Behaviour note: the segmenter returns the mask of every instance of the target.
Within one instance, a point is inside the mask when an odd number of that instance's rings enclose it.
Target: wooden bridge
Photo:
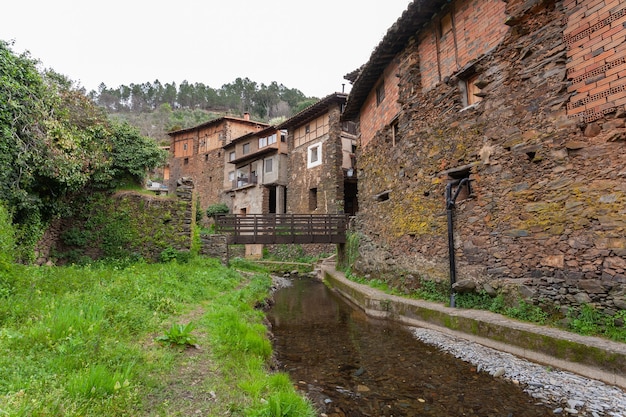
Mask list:
[[[229,244],[293,244],[316,243],[330,243],[343,244],[346,240],[345,232],[347,228],[348,216],[341,214],[313,215],[309,214],[248,214],[244,215],[230,214],[216,215],[216,233],[228,235],[227,240]]]

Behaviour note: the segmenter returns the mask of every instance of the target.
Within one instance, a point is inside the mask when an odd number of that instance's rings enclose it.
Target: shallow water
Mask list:
[[[275,302],[268,314],[274,337],[274,348],[281,370],[288,372],[299,389],[306,393],[321,413],[331,416],[427,416],[510,417],[553,416],[550,406],[538,404],[518,386],[483,373],[477,373],[475,367],[416,340],[405,327],[392,322],[371,319],[316,279],[295,279],[292,286],[281,289],[275,294]]]

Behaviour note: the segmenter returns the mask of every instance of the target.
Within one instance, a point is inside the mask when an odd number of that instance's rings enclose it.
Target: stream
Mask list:
[[[279,289],[274,296],[274,304],[267,314],[272,327],[274,349],[280,370],[288,373],[297,386],[315,405],[319,414],[330,417],[383,416],[415,416],[522,417],[553,416],[552,410],[546,405],[540,404],[523,392],[521,387],[476,370],[472,365],[455,358],[415,339],[408,328],[397,323],[369,318],[359,309],[315,279],[297,278],[291,280],[292,285]]]

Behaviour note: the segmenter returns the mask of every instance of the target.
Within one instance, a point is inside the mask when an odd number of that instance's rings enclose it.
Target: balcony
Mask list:
[[[258,176],[256,175],[248,175],[250,176],[245,176],[239,177],[236,179],[232,181],[232,189],[237,189],[255,185],[258,183]]]

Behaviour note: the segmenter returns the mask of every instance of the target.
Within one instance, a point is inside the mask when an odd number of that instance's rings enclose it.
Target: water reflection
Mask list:
[[[353,307],[318,281],[309,279],[295,279],[292,286],[279,290],[275,295],[275,304],[268,313],[275,339],[274,348],[280,365],[317,406],[320,412],[332,417],[345,416],[473,416],[532,417],[552,415],[551,409],[544,405],[538,405],[517,386],[476,371],[472,365],[454,358],[416,340],[407,329],[394,323],[369,318],[360,310]]]

